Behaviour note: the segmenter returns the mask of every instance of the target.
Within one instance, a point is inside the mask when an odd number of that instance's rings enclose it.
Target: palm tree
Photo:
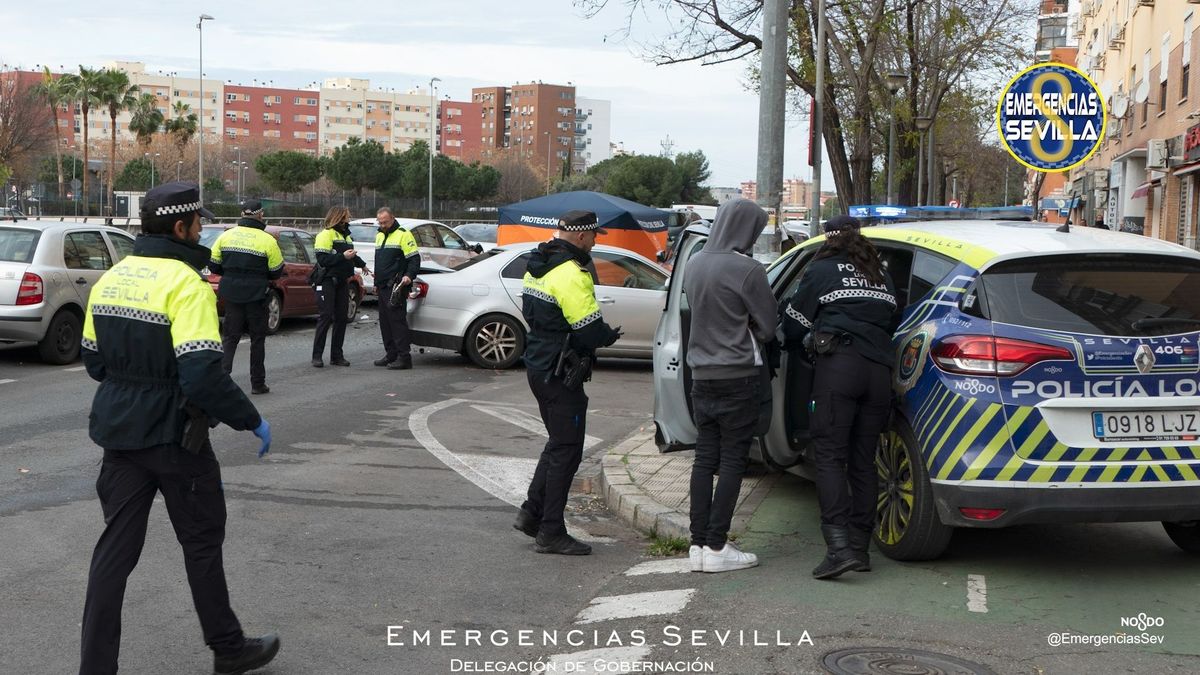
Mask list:
[[[190,105],[180,101],[176,101],[173,106],[173,118],[164,123],[164,131],[173,136],[176,144],[179,149],[181,159],[185,148],[198,129],[198,117],[196,113],[191,112]]]
[[[102,71],[88,68],[80,65],[78,74],[66,74],[60,80],[69,100],[78,104],[82,113],[83,147],[83,161],[84,165],[82,189],[85,215],[88,211],[89,185],[90,166],[89,161],[89,113],[92,107],[99,104],[99,92],[101,88]]]
[[[115,169],[116,157],[117,117],[123,110],[132,110],[138,101],[137,96],[140,90],[137,86],[131,84],[128,74],[122,71],[113,69],[102,70],[101,87],[98,93],[100,105],[106,107],[110,116],[111,128],[109,184],[109,205],[115,204]]]
[[[59,117],[59,108],[70,100],[68,93],[63,85],[62,80],[55,77],[48,67],[44,67],[42,81],[34,85],[33,90],[34,95],[40,97],[51,109],[54,131],[54,143],[56,154],[56,162],[58,185],[58,196],[61,201],[64,197],[64,173],[62,165]]]
[[[144,146],[149,146],[155,134],[164,126],[164,116],[158,107],[157,97],[151,93],[141,93],[133,109],[129,126],[129,130],[136,134],[138,143]]]

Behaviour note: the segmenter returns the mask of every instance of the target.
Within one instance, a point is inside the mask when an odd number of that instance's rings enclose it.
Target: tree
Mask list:
[[[493,167],[499,172],[499,178],[496,189],[496,197],[502,203],[510,203],[525,200],[542,194],[544,190],[544,183],[538,176],[525,159],[521,157],[518,151],[509,150],[500,153]]]
[[[376,141],[370,140],[363,142],[353,136],[346,144],[336,149],[326,165],[325,174],[340,188],[353,191],[356,197],[361,197],[364,189],[386,189],[395,181],[390,170],[393,164],[387,160],[387,153],[383,146]],[[422,141],[417,141],[414,146],[429,147]]]
[[[254,168],[266,184],[273,189],[284,193],[299,192],[305,186],[319,179],[322,174],[321,164],[317,158],[306,153],[297,151],[277,151],[261,155],[254,160]]]
[[[500,172],[494,167],[475,162],[470,165],[458,164],[460,173],[456,178],[457,182],[464,186],[461,199],[468,200],[485,200],[495,196],[501,177]]]
[[[78,104],[82,117],[83,155],[83,162],[85,169],[82,176],[82,192],[85,215],[87,211],[90,192],[89,135],[89,115],[92,107],[99,105],[102,82],[102,71],[88,68],[80,65],[78,73],[65,74],[61,79],[63,88],[69,99]]]
[[[678,198],[678,203],[699,204],[712,204],[716,203],[707,187],[703,186],[711,174],[706,156],[700,149],[696,151],[680,153],[675,156],[675,165],[679,172],[682,180],[683,186]]]
[[[79,158],[73,155],[54,158],[46,157],[39,168],[36,178],[39,183],[53,183],[60,174],[65,178],[69,176],[81,177],[84,166]]]
[[[40,158],[53,137],[49,113],[29,83],[23,83],[16,77],[2,77],[0,81],[0,163],[10,171],[20,174],[21,170]]]
[[[153,93],[141,93],[133,107],[129,128],[131,132],[135,133],[139,144],[148,148],[156,133],[163,127],[165,119],[163,113],[159,110],[157,98]]]
[[[192,112],[189,104],[177,100],[173,105],[173,117],[164,123],[164,130],[172,137],[182,159],[184,150],[198,129],[198,115]]]
[[[123,110],[132,110],[138,103],[137,95],[140,91],[138,87],[131,84],[128,74],[119,70],[109,69],[101,72],[100,79],[101,83],[98,93],[99,104],[107,109],[111,123],[110,161],[109,178],[109,190],[110,194],[115,191],[116,140],[117,132],[116,118]],[[110,199],[110,205],[116,201]]]
[[[143,158],[139,158],[128,161],[114,183],[115,189],[124,190],[149,190],[152,186],[152,182],[156,177],[154,173],[154,168],[150,161]]]
[[[683,187],[683,180],[680,172],[673,161],[665,157],[649,156],[636,156],[624,162],[609,174],[604,192],[649,206],[668,206],[678,199]]]
[[[61,152],[61,144],[58,139],[60,126],[58,114],[60,107],[69,102],[69,93],[63,85],[60,79],[55,77],[51,72],[48,66],[43,68],[42,81],[34,86],[33,91],[50,109],[54,132],[54,147],[57,160],[55,164],[59,169],[57,176],[58,197],[61,201],[65,195],[64,184],[64,174],[61,170],[62,161]]]

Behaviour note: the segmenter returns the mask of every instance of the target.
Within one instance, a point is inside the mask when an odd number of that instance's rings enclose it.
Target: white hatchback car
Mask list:
[[[92,288],[105,271],[133,251],[134,237],[119,229],[98,224],[22,221],[0,223],[0,343],[36,342],[41,358],[46,362],[59,365],[72,362],[78,357],[85,308]]]
[[[423,273],[410,294],[408,316],[413,344],[449,349],[462,353],[481,368],[502,369],[514,366],[523,354],[528,327],[522,315],[522,288],[527,260],[540,242],[526,242],[492,249],[466,262],[453,271]],[[653,352],[654,333],[665,302],[668,273],[644,257],[625,249],[599,245],[592,250],[596,296],[605,321],[612,326],[621,325],[625,335],[615,344],[598,352],[601,356],[650,358]]]

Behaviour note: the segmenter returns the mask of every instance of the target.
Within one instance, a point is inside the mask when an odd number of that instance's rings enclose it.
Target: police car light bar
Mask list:
[[[1034,215],[1032,207],[1024,206],[963,208],[954,207],[928,206],[913,207],[889,205],[854,205],[849,207],[849,215],[872,224],[879,222],[897,222],[925,220],[963,220],[970,219],[993,220],[1032,220]]]

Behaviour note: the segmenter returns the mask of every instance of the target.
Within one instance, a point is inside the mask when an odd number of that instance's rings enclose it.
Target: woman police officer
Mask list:
[[[830,580],[849,570],[870,571],[868,548],[876,517],[877,481],[875,458],[878,438],[887,425],[891,403],[891,368],[894,361],[891,339],[900,319],[895,288],[872,243],[861,234],[859,220],[848,216],[835,216],[825,224],[826,241],[804,271],[797,293],[784,306],[782,325],[788,350],[797,350],[803,344],[814,360],[815,373],[810,411],[810,429],[814,443],[822,533],[827,545],[827,556],[813,571],[813,577]]]

